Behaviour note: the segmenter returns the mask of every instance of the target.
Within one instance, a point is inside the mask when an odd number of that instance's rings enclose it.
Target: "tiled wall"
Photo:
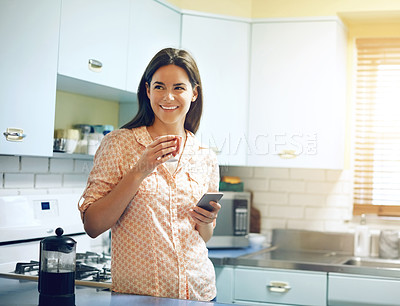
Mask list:
[[[279,168],[245,167],[221,167],[221,175],[239,176],[245,184],[245,190],[253,192],[253,203],[255,208],[259,209],[262,217],[261,224],[262,232],[268,233],[273,228],[288,228],[325,231],[351,231],[359,221],[358,217],[352,217],[352,170],[297,169]],[[66,193],[81,193],[85,187],[87,178],[93,164],[92,160],[86,159],[74,159],[4,156],[0,156],[0,196],[12,195]],[[371,216],[367,216],[367,221],[371,228],[378,230],[383,228],[396,229],[400,230],[398,218],[384,219]]]
[[[238,176],[243,180],[246,191],[251,191],[253,195],[253,205],[260,211],[262,220],[261,225],[263,233],[269,233],[271,229],[276,228],[302,229],[307,230],[353,232],[361,217],[352,215],[352,183],[353,175],[352,170],[299,169],[291,168],[233,167],[221,167],[221,176],[225,175]],[[367,223],[375,239],[381,229],[395,229],[400,231],[399,218],[384,218],[371,215],[367,215]]]
[[[87,176],[91,169],[93,164],[92,160],[82,159],[48,158],[38,157],[1,156],[0,156],[0,196],[15,195],[37,194],[58,193],[81,193],[86,185]]]
[[[275,228],[291,228],[324,231],[340,231],[348,229],[348,221],[352,219],[352,180],[350,171],[344,171],[313,169],[303,169],[244,167],[225,167],[221,169],[221,175],[240,176],[244,184],[245,190],[253,192],[253,203],[255,208],[259,209],[262,217],[262,232]]]

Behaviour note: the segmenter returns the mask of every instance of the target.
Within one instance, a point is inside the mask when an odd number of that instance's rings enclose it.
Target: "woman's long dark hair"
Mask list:
[[[198,68],[196,63],[192,56],[187,51],[173,48],[165,48],[158,52],[149,63],[140,81],[137,94],[138,100],[138,112],[132,120],[121,127],[129,129],[136,128],[142,126],[151,126],[154,121],[154,113],[151,107],[149,97],[148,99],[146,88],[146,83],[150,84],[154,73],[160,68],[167,65],[175,65],[184,69],[189,77],[189,80],[193,89],[197,87],[198,96],[195,102],[192,102],[185,119],[184,128],[195,134],[198,129],[202,113],[203,103],[202,85]]]

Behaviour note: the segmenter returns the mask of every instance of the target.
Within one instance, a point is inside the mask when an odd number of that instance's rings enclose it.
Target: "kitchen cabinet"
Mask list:
[[[2,0],[0,4],[0,39],[2,46],[0,50],[0,129],[1,133],[0,142],[0,154],[44,156],[52,156],[52,150],[55,106],[57,67],[59,28],[61,0]],[[20,134],[25,134],[24,138],[17,136],[9,136],[18,141],[7,141],[3,134],[8,128],[14,128],[21,129]]]
[[[217,302],[222,303],[228,303],[228,304],[233,302],[234,286],[234,268],[230,266],[215,266],[216,281],[217,295]]]
[[[75,0],[63,0],[62,4],[59,49],[59,55],[58,72],[60,75],[126,91],[127,60],[129,25],[130,0],[119,0],[115,1],[99,0],[87,0],[83,1]]]
[[[327,273],[323,272],[304,271],[257,268],[237,267],[234,272],[234,302],[241,304],[252,305],[284,304],[299,305],[326,305],[327,287]]]
[[[183,13],[182,21],[182,38],[181,43],[182,47],[190,51],[197,63],[202,80],[204,100],[203,113],[199,129],[196,135],[203,144],[212,148],[216,151],[221,165],[246,165],[246,141],[248,98],[248,91],[250,23],[246,21],[230,19],[232,20]]]
[[[342,169],[344,159],[345,119],[345,76],[346,30],[339,20],[331,18],[321,19],[282,21],[254,22],[252,28],[252,41],[249,118],[249,149],[248,166],[290,167]]]
[[[328,305],[344,305],[348,306],[355,305],[365,306],[370,305],[383,305],[387,306],[392,305],[399,305],[400,297],[400,293],[398,289],[400,285],[399,279],[395,279],[380,277],[373,277],[369,276],[334,273],[329,273],[328,282]]]
[[[170,47],[179,48],[180,44],[181,13],[173,9],[153,0],[132,0],[131,4],[130,21],[130,25],[128,57],[127,86],[127,90],[131,92],[137,92],[140,79],[152,57],[160,50],[166,47]]]

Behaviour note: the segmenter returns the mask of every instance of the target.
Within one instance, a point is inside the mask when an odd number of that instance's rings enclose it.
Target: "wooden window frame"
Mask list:
[[[400,217],[400,206],[384,205],[361,204],[360,204],[354,204],[353,207],[353,215],[372,214],[383,217]]]

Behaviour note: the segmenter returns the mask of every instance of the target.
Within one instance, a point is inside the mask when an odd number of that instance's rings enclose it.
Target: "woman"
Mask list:
[[[112,233],[112,289],[116,292],[208,301],[216,297],[214,270],[205,243],[211,238],[220,206],[217,202],[210,202],[214,209],[211,213],[195,205],[204,193],[218,191],[219,172],[215,154],[200,145],[193,134],[198,130],[202,109],[202,90],[200,76],[195,61],[187,51],[168,48],[157,53],[146,68],[138,88],[139,111],[135,118],[120,129],[112,132],[104,138],[94,160],[94,164],[79,206],[86,231],[90,237],[96,237],[110,228]],[[176,156],[177,162],[166,162]]]

